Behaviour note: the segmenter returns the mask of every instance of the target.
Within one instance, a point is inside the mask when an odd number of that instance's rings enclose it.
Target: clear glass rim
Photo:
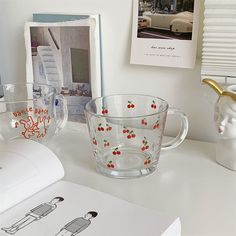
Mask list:
[[[19,86],[24,86],[24,84],[27,88],[28,85],[32,85],[33,87],[33,85],[46,87],[50,88],[50,90],[53,90],[49,92],[48,95],[49,96],[54,95],[52,94],[56,92],[54,91],[56,91],[54,87],[48,84],[38,83],[30,82],[26,82],[24,83],[4,83],[0,84],[0,89],[5,87],[8,86],[14,86],[12,87]],[[37,100],[36,98],[28,99],[24,99],[16,101],[2,101],[1,98],[2,98],[0,95],[0,104],[13,104],[27,102],[31,101],[35,101]]]
[[[95,116],[96,117],[102,118],[117,119],[131,119],[149,117],[156,116],[161,114],[167,111],[169,107],[169,105],[166,100],[162,99],[162,98],[150,95],[140,94],[135,94],[129,93],[131,94],[115,94],[102,96],[95,98],[91,100],[85,104],[84,111],[91,115]],[[165,103],[166,105],[164,109],[163,107],[163,110],[155,112],[150,114],[146,114],[134,116],[111,116],[108,114],[101,114],[95,113],[91,111],[88,109],[89,105],[97,100],[111,97],[115,97],[116,96],[132,96],[143,97],[147,97],[153,99],[157,99]]]

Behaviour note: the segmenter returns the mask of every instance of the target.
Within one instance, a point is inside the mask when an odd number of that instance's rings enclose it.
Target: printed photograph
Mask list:
[[[194,0],[139,0],[138,12],[137,33],[137,37],[140,38],[170,39],[185,40],[192,40],[193,19],[194,11]]]
[[[69,117],[69,121],[75,121],[84,122],[84,106],[92,97],[90,78],[90,51],[89,26],[48,26],[42,27],[38,26],[36,27],[30,27],[31,50],[32,56],[32,60],[33,76],[34,82],[52,85],[66,98],[67,102]]]

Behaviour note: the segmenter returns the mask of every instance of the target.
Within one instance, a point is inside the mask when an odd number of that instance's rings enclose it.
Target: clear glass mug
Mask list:
[[[0,85],[0,142],[7,142],[17,138],[30,139],[39,142],[46,142],[52,138],[61,128],[63,128],[67,120],[68,115],[66,101],[62,95],[56,95],[56,89],[47,84],[24,83],[22,84],[8,84]]]
[[[188,130],[188,119],[184,113],[177,109],[169,108],[168,103],[161,98],[145,95],[125,94],[127,95],[113,95],[96,98],[88,102],[85,107],[85,113],[87,122],[97,170],[104,175],[119,178],[125,178],[142,176],[153,172],[156,168],[158,163],[160,151],[166,149],[171,149],[178,146],[186,137]],[[176,115],[180,117],[181,125],[178,135],[167,143],[162,144],[163,135],[167,114]]]

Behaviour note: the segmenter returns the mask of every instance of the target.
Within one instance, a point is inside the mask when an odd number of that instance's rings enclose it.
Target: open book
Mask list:
[[[19,236],[60,236],[64,235],[71,236],[80,235],[119,236],[134,235],[136,236],[181,235],[181,225],[178,217],[171,216],[130,203],[104,193],[96,191],[87,187],[60,180],[63,176],[64,172],[62,165],[55,155],[47,148],[39,143],[27,142],[24,140],[19,140],[10,146],[0,147],[0,167],[1,165],[0,176],[0,236],[14,235]],[[22,150],[28,150],[23,155]]]
[[[28,140],[19,139],[11,142],[7,145],[0,145],[0,214],[9,208],[13,206],[36,193],[46,187],[64,177],[64,171],[63,167],[61,163],[56,156],[51,150],[44,146],[34,141]]]
[[[173,217],[164,215],[159,213],[127,202],[97,191],[88,188],[83,186],[63,181],[60,181],[29,199],[20,204],[1,215],[0,228],[1,226],[0,235],[3,236],[14,234],[20,236],[50,236],[69,235],[73,236],[78,234],[90,236],[94,235],[105,236],[120,236],[133,235],[137,236],[180,235],[181,230],[180,219]]]

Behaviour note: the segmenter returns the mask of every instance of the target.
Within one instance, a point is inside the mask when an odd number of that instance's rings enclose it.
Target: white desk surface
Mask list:
[[[67,126],[61,131],[59,135],[52,140],[49,146],[59,157],[65,169],[65,180],[84,185],[145,207],[150,208],[173,215],[179,216],[182,224],[182,236],[196,235],[199,236],[203,235],[212,236],[221,235],[225,236],[230,235],[236,235],[236,172],[228,170],[215,162],[215,157],[214,144],[210,143],[189,140],[185,140],[183,144],[173,150],[162,152],[159,161],[159,169],[155,172],[148,176],[134,179],[115,179],[103,176],[96,172],[94,164],[92,160],[92,155],[87,128],[85,124],[73,123],[68,122]]]

